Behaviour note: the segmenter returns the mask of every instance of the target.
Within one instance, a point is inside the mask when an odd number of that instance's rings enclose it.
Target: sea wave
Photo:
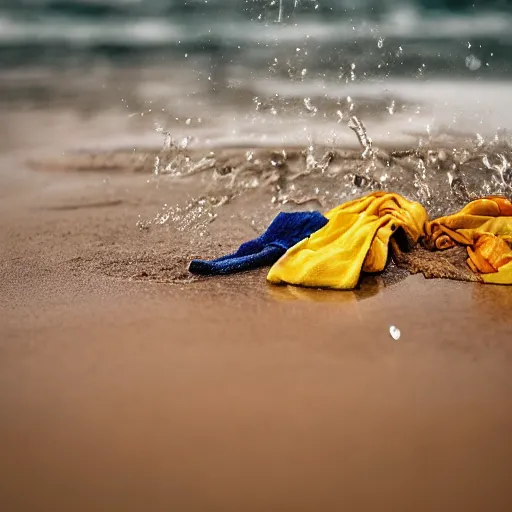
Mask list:
[[[493,10],[494,2],[485,2],[486,9],[425,9],[426,5],[442,6],[446,2],[394,1],[389,2],[340,0],[280,0],[275,0],[247,2],[240,0],[164,0],[5,0],[0,7],[0,64],[7,67],[11,65],[52,64],[68,59],[88,61],[98,55],[115,63],[125,56],[132,59],[143,54],[177,60],[200,55],[256,68],[262,65],[266,67],[276,58],[285,58],[300,62],[309,69],[337,69],[356,61],[360,73],[378,72],[382,70],[387,74],[398,63],[402,73],[415,72],[422,67],[437,73],[466,70],[468,58],[471,72],[478,61],[486,72],[505,75],[512,71],[509,56],[512,50],[512,10]]]
[[[306,37],[317,41],[337,43],[352,41],[356,39],[401,38],[408,40],[470,39],[480,37],[496,38],[502,41],[512,42],[512,14],[485,13],[477,17],[465,14],[440,17],[436,16],[423,16],[411,9],[397,9],[378,21],[346,19],[323,20],[310,16],[305,16],[293,23],[271,23],[254,20],[213,18],[209,19],[174,20],[151,16],[131,17],[102,17],[94,19],[53,14],[34,18],[21,18],[8,13],[0,14],[0,44],[14,46],[19,44],[64,43],[71,45],[87,45],[92,47],[110,43],[122,44],[128,47],[174,44],[207,39],[224,41],[228,44],[288,42],[299,42]]]

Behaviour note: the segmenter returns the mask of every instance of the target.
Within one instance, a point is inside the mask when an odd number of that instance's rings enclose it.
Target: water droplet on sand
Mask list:
[[[391,325],[393,326],[390,326],[389,331],[391,336],[395,341],[399,339],[401,335],[401,333],[399,329],[395,326]]]

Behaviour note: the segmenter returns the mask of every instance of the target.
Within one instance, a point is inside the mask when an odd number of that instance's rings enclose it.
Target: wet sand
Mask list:
[[[3,276],[0,286],[0,501],[2,510],[394,510],[511,510],[512,416],[510,393],[512,386],[512,296],[510,288],[432,280],[399,274],[366,279],[355,292],[332,292],[266,285],[264,271],[224,278],[190,280],[185,267],[190,256],[215,255],[235,247],[258,230],[247,220],[268,208],[257,193],[223,208],[205,236],[190,241],[190,232],[167,228],[139,231],[135,223],[154,214],[163,202],[194,195],[194,182],[155,186],[146,175],[111,174],[106,184],[103,173],[49,173],[19,169],[17,179],[6,180],[0,211],[0,258]],[[398,342],[389,335],[390,324],[402,330]],[[31,173],[29,187],[23,173]]]
[[[207,192],[211,183],[200,174],[177,181],[94,163],[95,172],[71,164],[65,149],[71,137],[73,148],[115,146],[119,139],[162,143],[151,123],[139,119],[131,131],[115,117],[41,110],[36,116],[31,110],[10,113],[0,131],[0,269],[0,509],[8,511],[56,510],[209,510],[257,511],[280,510],[426,510],[507,511],[512,509],[512,400],[512,290],[508,287],[425,279],[393,268],[381,276],[367,277],[357,291],[335,292],[268,286],[264,270],[230,277],[206,279],[191,278],[186,269],[191,257],[214,257],[231,250],[261,231],[279,210],[298,208],[293,202],[271,202],[273,192],[261,186],[230,199],[223,207],[210,202],[201,210],[196,200]],[[345,182],[335,176],[321,186],[332,191]],[[62,156],[64,164],[45,164],[44,158]],[[391,324],[401,329],[397,342],[389,334]],[[167,213],[172,220],[158,223]]]
[[[512,418],[510,410],[510,296],[472,285],[434,282],[414,277],[373,297],[359,301],[352,296],[316,302],[226,293],[219,283],[192,296],[160,286],[116,286],[108,292],[79,297],[69,290],[52,293],[54,304],[28,307],[1,316],[9,320],[2,330],[0,440],[2,452],[1,499],[4,510],[307,510],[330,509],[371,510],[382,507],[398,510],[509,510],[511,502],[510,483],[512,456],[509,440]],[[395,342],[387,332],[391,320],[401,329],[402,337]]]

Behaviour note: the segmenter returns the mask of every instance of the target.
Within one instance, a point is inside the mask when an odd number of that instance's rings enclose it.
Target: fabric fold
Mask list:
[[[352,289],[357,285],[361,272],[378,272],[383,271],[388,260],[389,240],[400,228],[409,246],[415,245],[424,231],[424,225],[427,220],[427,213],[421,204],[409,201],[397,194],[376,192],[362,198],[342,204],[324,215],[330,220],[327,225],[290,249],[272,266],[267,277],[268,281],[275,284],[284,283],[304,286],[340,289]]]
[[[468,255],[467,263],[471,270],[480,276],[483,282],[499,284],[512,284],[512,203],[506,198],[499,196],[489,196],[469,203],[457,213],[439,218],[427,223],[425,227],[426,233],[423,243],[429,250],[443,250],[459,245],[466,246]]]

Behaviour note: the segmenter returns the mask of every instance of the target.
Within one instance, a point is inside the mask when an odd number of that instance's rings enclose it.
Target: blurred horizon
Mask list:
[[[358,77],[385,76],[407,76],[419,72],[422,77],[446,75],[451,77],[476,75],[495,79],[509,76],[512,70],[509,57],[512,47],[512,0],[347,0],[283,0],[281,4],[274,0],[18,0],[4,0],[0,8],[0,64],[4,70],[31,67],[87,67],[97,65],[129,66],[178,64],[207,58],[221,65],[232,65],[276,72],[275,59],[290,61],[286,73],[295,65],[314,74],[335,73],[356,63]]]

